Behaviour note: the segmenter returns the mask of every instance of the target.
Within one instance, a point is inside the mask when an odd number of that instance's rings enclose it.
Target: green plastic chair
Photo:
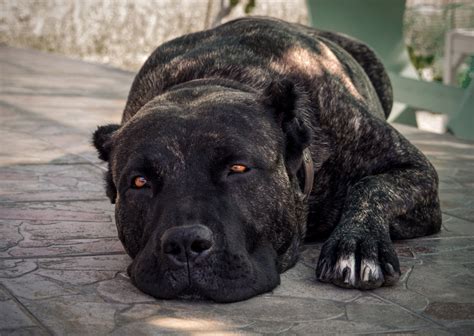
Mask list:
[[[416,71],[411,64],[404,44],[403,31],[403,16],[405,8],[405,0],[307,0],[311,23],[315,27],[319,29],[341,32],[357,38],[371,46],[381,58],[389,74],[394,91],[394,101],[405,104],[405,107],[397,110],[393,110],[388,120],[416,126],[414,108],[432,111],[449,115],[448,129],[452,131],[457,137],[474,140],[474,86],[472,82],[469,87],[464,89],[435,82],[425,82],[417,79]]]

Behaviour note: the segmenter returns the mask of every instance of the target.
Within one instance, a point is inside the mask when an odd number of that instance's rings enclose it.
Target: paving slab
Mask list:
[[[76,164],[72,165],[58,164],[36,164],[32,165],[16,165],[0,166],[0,203],[9,202],[35,202],[53,200],[62,201],[85,200],[103,200],[104,188],[104,184],[101,172],[99,168],[88,164]]]
[[[105,196],[102,177],[105,167],[90,144],[90,136],[97,125],[119,121],[134,74],[101,65],[88,63],[30,50],[0,46],[0,133],[2,137],[0,158],[0,335],[172,335],[353,334],[473,335],[474,328],[474,144],[446,135],[435,135],[401,125],[393,125],[425,153],[439,172],[443,220],[442,232],[431,237],[395,242],[403,274],[397,286],[369,291],[348,290],[315,281],[314,271],[322,243],[305,245],[298,264],[281,276],[281,285],[272,292],[239,303],[223,304],[201,301],[158,300],[138,291],[125,273],[130,260],[117,238],[112,206]]]

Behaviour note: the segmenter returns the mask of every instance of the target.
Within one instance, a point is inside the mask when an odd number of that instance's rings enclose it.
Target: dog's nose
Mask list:
[[[205,257],[211,249],[213,245],[212,231],[204,225],[189,225],[187,226],[174,227],[165,231],[161,238],[161,243],[162,253],[177,264],[182,264],[187,262],[194,263],[198,257]]]

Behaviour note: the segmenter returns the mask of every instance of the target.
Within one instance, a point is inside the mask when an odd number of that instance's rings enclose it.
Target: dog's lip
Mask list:
[[[194,271],[192,266],[188,269],[182,267],[180,272],[176,269],[161,269],[161,276],[157,276],[153,279],[141,278],[139,273],[135,273],[136,268],[131,268],[130,280],[138,289],[147,294],[158,299],[175,300],[184,300],[208,302],[210,301],[224,303],[240,301],[265,292],[275,287],[279,282],[271,285],[271,288],[266,285],[261,289],[248,286],[252,279],[248,273],[238,273],[242,276],[228,278],[225,271],[223,277],[219,274],[213,274],[208,273],[210,267],[215,265],[212,263],[204,266],[204,268],[198,267]],[[211,277],[217,277],[215,280],[209,281]],[[138,270],[143,270],[143,268],[138,268]],[[124,273],[122,276],[126,277]]]

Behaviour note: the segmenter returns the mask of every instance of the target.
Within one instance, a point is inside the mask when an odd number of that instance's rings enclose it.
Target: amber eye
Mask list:
[[[246,166],[241,164],[235,164],[231,166],[230,165],[230,169],[229,167],[231,173],[244,173],[248,171],[250,169]]]
[[[142,177],[143,176],[139,176],[134,178],[133,186],[136,188],[141,188],[145,186],[147,182],[146,178]]]

